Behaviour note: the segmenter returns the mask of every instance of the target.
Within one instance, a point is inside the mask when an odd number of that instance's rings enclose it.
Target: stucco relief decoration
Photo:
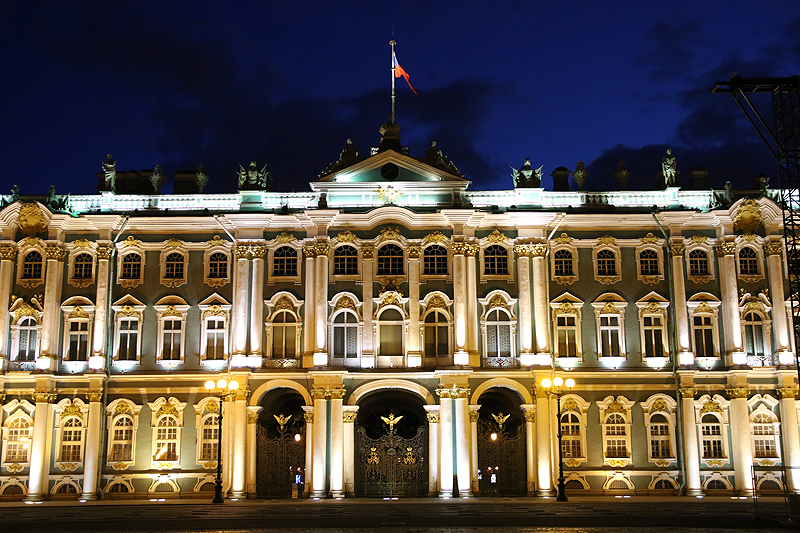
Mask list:
[[[711,460],[704,460],[703,462],[707,463],[709,466],[714,467],[720,467],[724,466],[725,462],[725,460],[717,459],[713,459]]]
[[[442,297],[438,295],[433,295],[429,300],[425,308],[425,312],[434,309],[446,309],[447,306],[445,301]]]
[[[556,314],[562,315],[565,314],[570,314],[579,315],[578,309],[570,302],[562,302],[556,310]]]
[[[547,252],[547,245],[543,243],[537,243],[529,245],[529,252],[531,257],[544,257]]]
[[[141,312],[137,311],[132,305],[123,305],[118,313],[119,316],[136,317],[141,318]]]
[[[37,203],[23,203],[20,209],[18,226],[28,237],[32,237],[47,230],[47,222],[42,212]]]
[[[674,256],[682,256],[685,252],[685,244],[682,242],[671,242],[669,246],[671,255]]]
[[[692,235],[690,238],[690,242],[695,245],[706,245],[708,242],[708,237],[704,235],[696,234],[697,235]]]
[[[423,238],[423,245],[427,245],[433,243],[440,243],[438,244],[446,243],[447,237],[443,234],[437,230],[430,233]]]
[[[382,230],[379,237],[378,242],[381,243],[390,240],[399,241],[401,236],[398,229],[394,227],[387,227]]]
[[[81,418],[82,414],[80,406],[74,403],[71,403],[64,408],[61,413],[61,418],[62,420],[67,417],[72,416],[77,416]]]
[[[487,241],[491,243],[504,243],[509,240],[507,236],[503,233],[497,230],[495,230],[486,237]]]
[[[426,412],[426,417],[428,422],[432,424],[434,423],[438,423],[439,421],[439,413],[435,412]]]
[[[405,194],[401,190],[397,189],[390,185],[385,187],[381,186],[375,189],[374,192],[377,193],[381,202],[392,203],[396,202],[396,201]]]
[[[291,234],[283,232],[274,238],[273,242],[276,244],[287,244],[295,242],[297,239]]]
[[[571,237],[567,235],[569,234],[565,233],[562,233],[559,237],[553,240],[554,243],[558,245],[568,245],[570,244],[575,240]]]
[[[742,398],[747,399],[750,393],[750,389],[746,387],[735,387],[724,390],[730,399]]]
[[[316,257],[316,248],[314,244],[306,244],[308,245],[304,245],[302,249],[303,253],[306,258],[312,258]]]
[[[723,414],[723,410],[721,406],[716,401],[710,400],[705,403],[702,407],[700,411],[700,416],[701,416],[707,413],[714,413]]]
[[[130,411],[130,408],[128,404],[123,402],[119,402],[121,403],[118,403],[115,409],[115,413],[118,414],[124,414]]]
[[[81,306],[75,306],[75,308],[69,313],[68,318],[89,318],[89,314],[85,311],[83,309]]]
[[[45,249],[45,253],[47,260],[52,260],[63,261],[65,257],[66,253],[64,249],[57,245],[48,245]]]
[[[666,314],[666,309],[655,302],[649,302],[644,309],[644,313],[653,313]]]
[[[16,250],[13,246],[7,245],[2,245],[0,248],[0,260],[14,260],[16,257]]]
[[[495,294],[490,300],[488,304],[488,308],[489,310],[500,307],[505,308],[507,304],[506,300],[499,294]]]
[[[407,249],[408,257],[411,258],[419,258],[419,257],[422,252],[422,247],[418,245],[410,245]]]
[[[164,247],[167,249],[177,249],[183,247],[183,242],[180,240],[175,238],[171,238],[165,242]]]
[[[653,235],[655,234],[652,233],[648,233],[639,241],[643,244],[657,244],[658,242],[658,238]]]
[[[758,228],[762,226],[762,219],[758,203],[753,199],[746,199],[740,206],[734,218],[734,231],[741,231],[746,234],[753,234]]]
[[[668,406],[665,400],[661,399],[658,399],[653,403],[651,411],[669,411]]]
[[[780,255],[782,251],[783,247],[782,242],[778,241],[770,241],[764,245],[764,251],[767,256],[776,255]]]
[[[92,242],[86,239],[77,239],[71,243],[75,249],[90,249],[92,246]]]
[[[382,301],[381,302],[381,307],[391,305],[402,307],[402,303],[401,303],[397,293],[393,291],[385,291],[381,296]]]
[[[353,423],[356,421],[357,417],[357,412],[347,411],[343,413],[343,422],[346,423]]]
[[[78,467],[81,466],[79,463],[71,462],[59,462],[54,465],[62,471],[73,471],[77,470]]]
[[[212,239],[207,242],[208,246],[213,247],[220,247],[224,246],[228,243],[218,235],[215,235]]]
[[[366,259],[372,259],[374,254],[375,248],[370,245],[366,245],[361,247],[361,253],[363,258]]]
[[[625,414],[625,408],[621,403],[615,400],[610,403],[605,410],[606,414],[616,413]]]
[[[203,412],[206,413],[214,413],[219,412],[219,404],[215,401],[210,401],[205,404]]]
[[[600,246],[605,246],[607,245],[612,246],[616,246],[616,240],[613,236],[606,235],[597,239],[597,244]]]
[[[711,308],[707,302],[703,302],[696,308],[695,313],[713,313],[713,309]]]
[[[614,304],[614,302],[606,302],[601,311],[601,314],[620,314],[620,310]]]
[[[787,398],[791,399],[795,399],[797,395],[798,391],[798,385],[792,385],[776,389],[778,394],[781,399]]]
[[[349,309],[356,313],[356,306],[352,299],[346,296],[342,296],[337,302],[335,307],[334,312],[338,311],[342,309]]]
[[[208,308],[204,310],[202,314],[203,318],[210,316],[218,316],[227,317],[229,313],[218,304],[211,304]]]
[[[276,303],[275,307],[275,311],[287,310],[292,311],[295,309],[290,299],[286,296],[282,296]]]
[[[562,404],[562,409],[565,411],[579,411],[578,405],[576,401],[573,399],[566,399]]]
[[[609,466],[617,468],[620,468],[624,467],[630,463],[630,459],[618,458],[616,459],[609,459],[606,461]]]
[[[326,242],[317,242],[314,246],[314,251],[316,256],[327,256],[330,251],[330,245]]]
[[[22,318],[27,317],[33,317],[38,323],[39,317],[39,313],[34,307],[24,301],[14,312],[13,319],[13,324],[16,325]]]
[[[5,465],[5,468],[11,473],[16,473],[21,472],[24,468],[25,467],[21,464],[17,463],[13,463],[11,464]]]
[[[465,255],[468,245],[468,244],[462,241],[458,241],[451,244],[451,249],[454,255]]]
[[[747,314],[748,312],[755,311],[765,314],[766,313],[766,309],[763,303],[758,301],[749,301],[744,305],[743,310],[743,314]]]
[[[348,230],[339,233],[336,238],[337,242],[342,243],[346,242],[348,243],[352,243],[357,241],[358,237],[354,234]]]
[[[179,418],[178,408],[173,404],[168,402],[162,405],[159,409],[156,414],[156,418],[160,417],[164,415],[171,415]]]
[[[173,316],[176,317],[181,317],[183,316],[181,312],[177,310],[175,306],[173,305],[168,305],[162,315],[162,316],[167,317]]]
[[[140,241],[136,239],[132,236],[128,236],[126,240],[122,241],[121,245],[125,247],[136,246],[141,246],[141,241]]]
[[[735,254],[736,250],[736,244],[730,240],[729,242],[725,242],[718,245],[717,248],[719,255],[724,256],[730,256]]]

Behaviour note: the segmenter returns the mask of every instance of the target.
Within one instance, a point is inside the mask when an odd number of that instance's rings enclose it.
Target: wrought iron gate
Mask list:
[[[480,496],[524,496],[528,492],[526,466],[526,446],[525,423],[518,428],[516,436],[511,436],[507,430],[499,430],[488,428],[480,428],[478,438],[478,449],[479,485]]]
[[[423,497],[428,495],[428,465],[427,461],[428,445],[428,436],[427,429],[423,424],[412,439],[405,439],[395,433],[395,428],[391,427],[386,434],[376,439],[369,438],[364,428],[357,426],[357,439],[358,463],[355,487],[356,495],[362,497]]]
[[[303,486],[305,479],[305,427],[295,431],[281,431],[277,438],[268,438],[266,428],[259,426],[257,442],[258,446],[257,463],[257,497],[262,498],[292,498],[295,490],[295,497],[302,496]],[[300,435],[300,439],[296,439],[295,435]]]

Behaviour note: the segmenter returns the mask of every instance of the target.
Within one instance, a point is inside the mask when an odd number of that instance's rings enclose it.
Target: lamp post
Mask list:
[[[238,389],[239,385],[235,380],[228,382],[224,379],[220,379],[217,381],[209,380],[205,383],[205,387],[211,394],[215,394],[219,399],[218,431],[217,458],[217,466],[215,486],[215,495],[211,503],[223,503],[222,488],[221,454],[222,436],[223,404],[224,399],[232,394]]]
[[[561,421],[561,407],[560,400],[563,385],[570,391],[575,385],[575,381],[570,378],[564,380],[560,377],[555,377],[552,381],[548,378],[544,378],[541,382],[542,387],[546,390],[555,394],[557,401],[557,425],[558,431],[557,435],[558,441],[559,469],[559,474],[557,487],[557,501],[568,501],[565,490],[565,480],[563,470],[562,428]]]

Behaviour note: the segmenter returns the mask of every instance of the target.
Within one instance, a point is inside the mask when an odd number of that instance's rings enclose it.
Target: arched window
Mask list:
[[[42,255],[37,251],[30,251],[25,256],[23,262],[23,269],[21,279],[42,279],[42,261],[43,263]]]
[[[671,445],[670,424],[666,417],[662,414],[655,414],[650,417],[649,431],[650,459],[664,459],[672,457]]]
[[[334,318],[333,325],[333,358],[353,359],[358,357],[358,319],[355,314],[349,311],[342,311]]]
[[[344,245],[334,249],[334,262],[333,275],[358,275],[358,253],[355,247],[348,245]]]
[[[505,247],[498,245],[491,245],[486,248],[483,253],[484,259],[484,273],[488,275],[509,275],[508,260],[508,253]]]
[[[137,280],[141,278],[141,256],[137,253],[129,253],[124,256],[122,260],[121,279],[132,280]]]
[[[217,414],[210,414],[203,418],[201,427],[199,444],[200,448],[200,461],[217,461],[217,445],[219,437],[219,419]]]
[[[605,427],[605,440],[606,458],[625,458],[629,457],[627,447],[627,425],[623,416],[618,413],[613,413],[607,417]]]
[[[562,249],[556,251],[554,255],[554,276],[574,276],[574,265],[572,252],[570,250]]]
[[[394,244],[388,244],[378,249],[378,260],[377,275],[404,275],[404,257],[403,250],[398,246]]]
[[[706,414],[702,417],[701,424],[703,459],[710,459],[725,458],[724,454],[722,430],[722,425],[717,417],[712,414]]]
[[[640,251],[639,258],[640,276],[656,276],[660,275],[658,255],[656,251],[648,249]]]
[[[751,246],[744,246],[739,252],[739,271],[740,275],[758,275],[759,273],[757,252]]]
[[[93,257],[87,253],[78,253],[74,259],[73,274],[73,279],[91,279],[93,275]]]
[[[175,252],[166,255],[164,277],[166,279],[184,279],[184,256],[180,253]]]
[[[597,252],[597,276],[617,276],[616,259],[616,255],[614,251],[606,249]]]
[[[486,358],[508,357],[512,357],[511,344],[511,318],[506,311],[497,308],[490,311],[487,316],[486,323]]]
[[[297,250],[288,246],[283,246],[274,251],[273,257],[273,276],[297,276],[298,271],[297,262]]]
[[[384,310],[380,313],[378,321],[379,335],[379,355],[384,356],[401,356],[404,354],[403,349],[403,332],[404,326],[403,315],[397,309],[389,308]]]
[[[446,316],[442,313],[438,311],[432,311],[425,316],[424,325],[424,357],[429,359],[433,362],[440,358],[448,358],[450,354],[449,339],[449,325]]]
[[[657,490],[672,490],[676,488],[674,484],[671,480],[667,479],[659,479],[652,487]]]
[[[59,457],[59,462],[67,462],[80,463],[82,459],[83,427],[82,420],[76,416],[70,416],[62,421],[61,428],[61,445]]]
[[[423,254],[423,274],[428,275],[446,275],[448,270],[448,262],[447,251],[443,246],[437,245],[432,245],[425,248]]]
[[[66,482],[58,486],[54,493],[59,494],[76,494],[78,491],[74,484]]]
[[[276,359],[291,359],[295,357],[296,353],[296,317],[288,311],[283,310],[276,313],[272,320],[272,357]]]
[[[156,432],[154,461],[177,461],[178,457],[178,424],[176,418],[170,415],[164,415],[159,418],[156,425]]]
[[[109,457],[108,462],[131,461],[133,456],[133,435],[134,431],[133,424],[133,419],[129,416],[123,415],[117,417],[113,422],[113,424],[109,431],[111,440]]]
[[[709,276],[710,274],[708,255],[706,251],[697,249],[698,250],[692,250],[689,254],[689,276]]]
[[[208,278],[221,279],[228,278],[228,259],[227,255],[221,252],[215,252],[210,255],[208,261],[209,262],[208,269]]]
[[[573,412],[568,412],[561,415],[562,451],[564,458],[583,458],[581,442],[581,425],[579,416]]]
[[[5,456],[2,463],[27,463],[28,459],[29,447],[31,435],[31,428],[29,420],[19,416],[12,419],[7,423],[6,432],[6,437]]]
[[[128,493],[129,491],[128,487],[123,483],[112,483],[105,491],[105,493]]]
[[[34,361],[36,357],[38,342],[38,327],[34,318],[30,317],[20,320],[18,330],[18,349],[15,360],[18,361]]]
[[[778,456],[776,443],[775,424],[772,418],[766,413],[762,412],[753,414],[751,423],[753,438],[754,458],[777,458]]]

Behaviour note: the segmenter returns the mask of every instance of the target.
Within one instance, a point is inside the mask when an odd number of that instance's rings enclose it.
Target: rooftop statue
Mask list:
[[[676,159],[672,154],[672,150],[668,148],[665,156],[662,160],[662,174],[664,187],[677,187],[677,180]]]
[[[584,190],[584,185],[589,175],[588,171],[585,168],[583,161],[578,161],[576,169],[572,174],[573,178],[577,185],[579,190]]]
[[[462,176],[455,165],[446,157],[443,155],[442,151],[437,148],[437,144],[435,140],[430,141],[430,148],[425,153],[425,158],[424,162],[429,165],[444,171],[458,176]]]
[[[339,157],[339,159],[333,162],[326,167],[319,176],[322,177],[344,168],[351,166],[356,163],[360,162],[362,159],[360,155],[359,150],[353,143],[352,139],[348,138],[346,144]]]
[[[252,161],[246,171],[240,164],[240,169],[238,172],[238,186],[240,190],[268,190],[268,186],[272,180],[270,173],[266,169],[267,165],[265,164],[260,171],[258,168],[255,161]]]
[[[627,169],[624,161],[619,161],[618,168],[614,175],[615,178],[619,184],[621,190],[626,190],[626,185],[629,178],[629,172]]]
[[[199,193],[203,193],[204,186],[208,183],[209,179],[208,175],[204,171],[204,165],[200,164],[197,169],[196,176],[196,180]]]
[[[56,190],[54,185],[49,185],[49,191],[44,203],[51,211],[64,211],[68,209],[69,194],[60,196],[56,194]]]
[[[114,191],[116,183],[116,161],[113,159],[112,154],[107,154],[107,161],[101,163],[102,171],[104,175],[104,190],[109,191]]]
[[[541,166],[537,169],[532,169],[530,159],[526,158],[524,163],[520,169],[518,170],[511,166],[512,176],[515,188],[537,188],[541,187],[542,172],[543,166]]]
[[[163,173],[162,169],[160,165],[156,165],[154,170],[149,179],[152,185],[155,194],[160,194],[161,187],[166,180],[166,177]]]

